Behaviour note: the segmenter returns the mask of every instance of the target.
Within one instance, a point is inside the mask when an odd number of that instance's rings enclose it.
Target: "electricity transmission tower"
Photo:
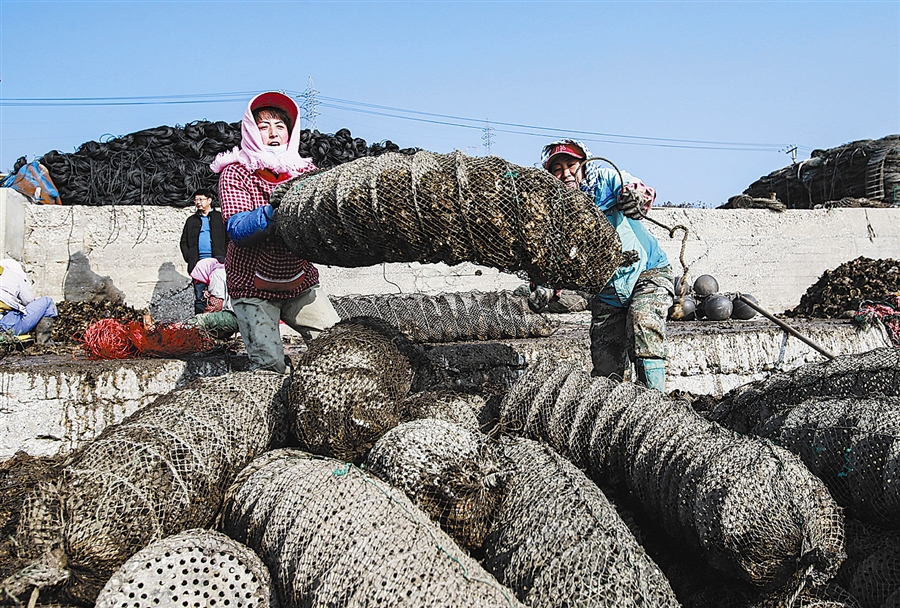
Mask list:
[[[485,126],[483,129],[483,134],[481,138],[484,143],[486,153],[486,157],[491,155],[491,147],[494,142],[493,137],[494,129],[490,125],[489,121],[486,121]]]
[[[312,130],[317,130],[317,125],[316,119],[320,114],[316,109],[319,104],[317,97],[319,92],[314,87],[313,82],[311,77],[309,77],[307,87],[304,91],[301,96],[303,100],[300,105],[306,120],[306,128]]]

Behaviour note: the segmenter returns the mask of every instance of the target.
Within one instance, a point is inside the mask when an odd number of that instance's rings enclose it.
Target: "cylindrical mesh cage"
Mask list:
[[[481,396],[455,392],[448,390],[438,390],[413,393],[404,398],[401,404],[404,420],[410,421],[426,418],[433,418],[456,424],[473,431],[479,430],[478,414],[486,407],[485,399]]]
[[[900,396],[900,350],[891,347],[874,349],[860,354],[841,355],[825,361],[803,365],[789,372],[776,373],[764,379],[741,386],[728,393],[707,416],[711,420],[745,434],[769,417],[774,410],[781,410],[811,399],[834,398],[856,398]]]
[[[795,455],[764,440],[742,437],[700,417],[685,402],[669,399],[657,391],[601,378],[589,379],[584,371],[543,356],[535,360],[504,399],[501,409],[506,428],[523,428],[526,435],[550,443],[580,466],[586,467],[598,482],[623,485],[643,511],[699,551],[715,568],[759,586],[778,586],[800,569],[808,568],[811,579],[823,583],[835,572],[843,558],[843,522],[841,511],[822,482],[812,474]]]
[[[766,438],[798,455],[810,470],[825,482],[835,499],[856,518],[892,528],[900,528],[900,352],[891,348],[837,357],[826,362],[806,365],[732,391],[707,417],[740,432]]]
[[[367,266],[384,262],[442,262],[452,265],[467,261],[509,272],[522,272],[538,283],[598,293],[624,258],[616,231],[588,196],[576,189],[569,189],[545,170],[514,165],[498,157],[470,158],[461,153],[439,154],[421,151],[411,156],[388,152],[376,158],[361,158],[310,177],[301,176],[277,188],[270,200],[278,207],[275,217],[278,232],[296,255],[314,262],[345,267]]]
[[[862,608],[896,607],[900,598],[900,531],[889,530],[853,519],[848,517],[846,528],[846,542],[848,558],[841,567],[835,579],[854,596]]]
[[[58,512],[57,540],[65,554],[66,577],[60,593],[80,602],[92,602],[112,573],[134,553],[152,541],[187,529],[208,525],[219,509],[224,491],[237,473],[255,456],[269,448],[278,417],[284,416],[283,391],[284,376],[270,372],[243,372],[196,380],[159,398],[123,421],[104,430],[97,438],[71,454],[61,465],[59,480],[45,488],[40,487],[20,521],[17,536],[22,544],[31,544],[34,531],[47,535],[46,519],[48,512]]]
[[[471,430],[450,422],[431,418],[426,418],[401,424],[383,435],[369,453],[366,463],[367,470],[405,492],[408,497],[433,519],[464,548],[477,548],[481,546],[497,507],[503,496],[510,471],[509,465],[497,446],[478,430]]]
[[[94,608],[145,608],[149,606],[199,608],[220,606],[224,608],[274,608],[279,605],[272,586],[269,572],[258,556],[247,547],[219,532],[203,529],[192,529],[151,543],[127,560],[112,576],[101,591]]]
[[[268,567],[283,604],[313,608],[336,606],[374,607],[405,606],[412,608],[521,606],[511,591],[503,587],[399,490],[349,464],[293,450],[274,450],[256,459],[239,476],[230,491],[222,522],[226,534],[254,549]]]
[[[314,453],[353,462],[361,460],[382,434],[399,423],[403,415],[401,401],[409,391],[413,380],[413,370],[409,359],[389,336],[390,331],[399,334],[396,329],[384,327],[382,321],[358,319],[337,323],[310,343],[309,348],[299,359],[292,374],[288,398],[294,432],[303,448]]]
[[[380,318],[401,330],[414,343],[434,343],[487,340],[515,339],[550,336],[556,329],[559,323],[528,310],[526,298],[507,292],[474,292],[447,293],[434,296],[423,294],[390,294],[345,296],[330,298],[341,319],[363,316]]]
[[[485,567],[497,576],[498,580],[515,591],[523,603],[534,608],[564,606],[571,608],[603,606],[614,607],[679,607],[669,584],[658,567],[646,554],[600,489],[583,473],[548,447],[528,439],[503,439],[503,453],[513,461],[515,468],[491,530],[484,544]]]

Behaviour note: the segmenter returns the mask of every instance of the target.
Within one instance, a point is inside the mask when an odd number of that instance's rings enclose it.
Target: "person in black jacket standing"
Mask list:
[[[230,238],[227,233],[220,212],[212,209],[213,198],[211,192],[207,190],[197,190],[192,197],[197,211],[186,220],[181,237],[180,246],[183,257],[188,266],[188,273],[190,273],[199,260],[212,257],[224,259]],[[205,308],[203,293],[206,284],[193,281],[195,297],[194,309],[196,314],[203,313]]]

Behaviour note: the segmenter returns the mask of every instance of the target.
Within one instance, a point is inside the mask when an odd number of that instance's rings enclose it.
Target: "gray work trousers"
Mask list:
[[[258,298],[233,298],[232,304],[240,332],[251,363],[250,369],[262,369],[285,373],[284,349],[279,329],[279,321],[283,321],[290,327],[297,331],[308,342],[318,336],[321,332],[337,323],[340,319],[324,291],[317,285],[303,291],[296,298],[280,300],[266,300]]]

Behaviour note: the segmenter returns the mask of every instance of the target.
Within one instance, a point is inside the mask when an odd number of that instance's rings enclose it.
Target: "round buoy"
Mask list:
[[[695,320],[697,307],[695,300],[690,295],[685,295],[682,310],[682,316],[678,320]],[[672,315],[676,305],[679,301],[679,297],[676,293],[675,299],[675,303],[669,310],[669,318],[673,318]]]
[[[708,319],[714,321],[720,321],[728,319],[732,312],[732,301],[728,296],[718,294],[707,297],[704,303],[704,310]]]
[[[698,277],[694,283],[693,288],[696,293],[701,296],[708,296],[718,292],[719,288],[717,281],[713,276],[706,274]]]
[[[732,309],[731,318],[743,320],[748,320],[753,318],[757,315],[756,311],[741,300],[735,297],[732,302]],[[758,304],[757,300],[754,296],[747,294],[742,294],[742,296],[754,304]]]

